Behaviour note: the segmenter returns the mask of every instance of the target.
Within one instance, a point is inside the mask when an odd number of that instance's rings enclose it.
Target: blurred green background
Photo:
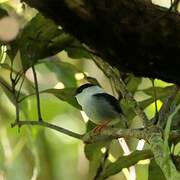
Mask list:
[[[53,130],[41,127],[31,127],[25,126],[19,129],[17,128],[11,128],[11,124],[15,119],[15,108],[2,87],[0,89],[0,180],[84,180],[88,179],[89,163],[84,154],[84,144],[78,140],[59,133]],[[46,89],[53,88],[76,87],[86,82],[84,72],[91,77],[95,77],[106,90],[108,92],[112,94],[111,86],[109,81],[91,60],[83,58],[84,59],[73,59],[69,58],[66,52],[64,50],[56,56],[51,58],[58,58],[60,63],[59,65],[54,65],[51,62],[38,64],[36,67],[38,77],[39,87],[41,91]],[[50,94],[43,93],[40,95],[41,99],[41,107],[43,119],[47,121],[70,130],[81,134],[86,131],[86,124],[79,110]],[[18,0],[0,0],[4,7],[6,7],[17,20],[21,27],[36,14],[36,11],[29,8],[24,9]],[[30,96],[20,104],[21,112],[21,119],[26,120],[37,120],[36,99],[34,96]],[[133,95],[139,102],[150,97],[141,90],[151,87],[152,83],[149,79],[143,78],[138,86],[138,91]],[[148,179],[148,169],[149,161],[147,160],[139,163],[135,166],[138,180],[144,180]],[[123,152],[117,142],[115,141],[112,148],[113,156],[111,159],[116,158]],[[127,176],[126,170],[114,176],[110,177],[109,180],[125,180]],[[154,117],[154,103],[144,109],[149,118]],[[168,7],[170,6],[170,0],[155,0],[152,2]],[[7,82],[9,78],[8,70],[0,67],[0,73]],[[136,150],[137,140],[128,140],[128,144],[131,150]],[[131,127],[138,127],[142,125],[140,121],[136,116],[132,122]],[[156,80],[155,85],[159,87],[165,87],[171,85],[164,82]],[[28,70],[26,75],[30,85],[33,81],[32,72]],[[1,48],[1,63],[7,60],[5,56],[3,59],[3,45]],[[23,90],[31,92],[32,86],[27,84]],[[158,101],[158,109],[162,105],[161,101]],[[67,64],[65,63],[71,63],[72,67]],[[20,57],[16,57],[17,62]]]

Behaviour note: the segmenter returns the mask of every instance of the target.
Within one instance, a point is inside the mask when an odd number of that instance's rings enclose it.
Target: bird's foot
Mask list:
[[[98,125],[93,129],[93,133],[100,133],[103,129],[107,127],[107,126],[110,121],[107,121],[103,122],[103,123]]]

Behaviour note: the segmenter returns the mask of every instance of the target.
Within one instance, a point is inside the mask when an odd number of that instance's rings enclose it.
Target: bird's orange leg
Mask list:
[[[110,121],[108,120],[106,121],[105,121],[101,124],[97,125],[93,130],[94,133],[98,133],[102,131],[102,129],[106,128],[108,124]]]

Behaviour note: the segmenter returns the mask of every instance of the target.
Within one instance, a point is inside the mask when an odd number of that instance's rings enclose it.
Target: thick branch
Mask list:
[[[179,56],[180,54],[180,15],[164,8],[161,8],[146,1],[138,0],[133,1],[131,0],[100,0],[102,1],[87,0],[22,0],[37,9],[47,16],[53,19],[56,23],[61,25],[65,30],[75,36],[82,42],[86,44],[99,54],[106,61],[120,70],[126,72],[132,72],[136,75],[162,79],[163,80],[180,84],[180,71],[175,70],[180,66]]]

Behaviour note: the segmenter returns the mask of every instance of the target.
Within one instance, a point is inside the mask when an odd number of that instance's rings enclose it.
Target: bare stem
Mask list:
[[[18,101],[16,93],[16,88],[15,90],[16,86],[16,83],[14,78],[13,77],[13,61],[11,61],[11,66],[10,77],[12,89],[12,93],[14,98],[15,107],[16,111],[16,122],[19,122],[19,115],[20,113]]]
[[[41,109],[40,102],[39,92],[38,83],[37,76],[34,64],[32,67],[33,76],[34,76],[35,90],[37,101],[37,105],[38,119],[39,121],[43,121],[41,113]]]
[[[41,126],[56,130],[57,131],[59,132],[67,135],[78,139],[82,139],[82,138],[84,135],[79,134],[68,130],[61,127],[57,126],[53,124],[42,121],[19,121],[11,124],[12,127],[19,126],[27,125],[34,126]]]
[[[158,115],[157,101],[157,95],[155,87],[155,80],[153,79],[151,79],[153,89],[154,93],[154,97],[155,109],[155,114],[153,122],[153,124],[157,124],[159,113]]]
[[[21,92],[22,86],[24,82],[25,78],[25,74],[22,78],[22,80],[20,84],[19,89],[17,95],[17,99],[19,104],[19,97]]]

